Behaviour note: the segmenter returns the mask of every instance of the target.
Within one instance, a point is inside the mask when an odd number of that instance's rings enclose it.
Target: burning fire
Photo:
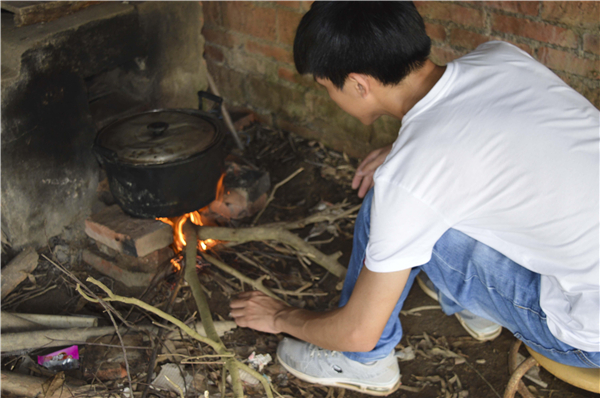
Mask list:
[[[201,218],[201,212],[209,207],[207,206],[199,210],[177,217],[170,218],[162,217],[156,219],[170,225],[173,229],[174,233],[174,239],[173,248],[176,254],[180,253],[186,245],[184,234],[182,229],[185,222],[190,219],[193,224],[201,226],[203,225]],[[217,241],[210,239],[205,240],[198,240],[197,248],[201,251],[205,251],[211,248],[217,244]],[[218,182],[217,187],[216,200],[222,200],[224,190],[223,181],[225,174],[223,174]],[[174,257],[171,261],[175,271],[179,271],[181,266]]]
[[[159,218],[157,219],[172,226],[174,233],[174,243],[173,245],[176,253],[181,252],[186,245],[186,243],[182,228],[187,219],[190,219],[193,224],[201,226],[203,225],[200,214],[203,209],[198,210],[179,217],[171,218]],[[199,240],[197,245],[198,249],[204,251],[214,246],[217,242],[211,239],[206,240]]]

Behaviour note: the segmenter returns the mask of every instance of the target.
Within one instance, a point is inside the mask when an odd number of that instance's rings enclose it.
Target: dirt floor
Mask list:
[[[396,350],[414,350],[414,358],[401,361],[402,387],[389,397],[483,397],[501,397],[508,381],[508,350],[515,339],[507,329],[493,342],[480,343],[470,338],[454,317],[448,317],[439,310],[428,308],[437,304],[415,285],[407,299],[401,319],[405,335]],[[304,171],[278,189],[258,224],[302,219],[316,211],[339,208],[347,209],[361,202],[349,185],[358,161],[291,134],[271,130],[255,125],[243,134],[248,148],[238,157],[270,173],[272,187],[302,167]],[[51,262],[62,263],[67,270],[82,281],[89,275],[96,277],[118,294],[141,298],[152,305],[166,310],[173,303],[170,313],[179,319],[190,322],[198,319],[196,304],[187,285],[175,291],[179,276],[173,274],[156,282],[148,291],[132,291],[90,269],[81,259],[81,249],[94,243],[85,238],[77,240],[81,233],[75,229],[49,241],[47,249],[41,250],[52,262],[42,257],[32,276],[2,302],[2,311],[33,313],[97,315],[103,325],[112,325],[102,306],[85,301],[76,291],[72,280]],[[297,291],[298,295],[286,295],[290,304],[313,310],[324,310],[336,307],[339,297],[338,278],[289,248],[274,242],[252,242],[233,246],[217,246],[211,253],[253,280],[270,273],[265,285],[270,288]],[[158,372],[165,363],[174,363],[194,379],[189,396],[221,397],[223,364],[217,359],[201,356],[214,353],[208,346],[186,340],[178,341],[164,336],[151,342],[134,336],[125,345],[138,347],[128,349],[128,365],[135,397],[141,397],[148,380],[148,364],[152,362],[152,346],[160,346],[153,371]],[[366,396],[361,393],[306,384],[287,373],[275,360],[277,343],[284,337],[237,328],[222,337],[225,344],[242,361],[252,354],[270,354],[273,360],[260,372],[269,377],[281,397],[353,398]],[[127,376],[101,380],[98,373],[94,373],[99,361],[118,362],[121,351],[118,340],[113,336],[110,340],[115,347],[80,344],[82,368],[65,372],[67,380],[75,384],[94,383],[106,389],[100,396],[124,396],[122,391],[130,385]],[[340,264],[347,265],[352,245],[353,218],[345,217],[331,224],[321,223],[293,231],[326,254],[341,251]],[[238,292],[250,289],[237,279],[200,259],[199,276],[208,297],[214,320],[228,320],[230,298]],[[564,383],[542,369],[538,375],[546,387],[525,381],[536,397],[577,398],[596,396]],[[115,303],[114,307],[130,322],[139,325],[163,321],[153,315],[130,305]],[[47,349],[2,356],[2,371],[23,369],[25,360],[52,351]],[[245,386],[245,395],[255,397],[266,396],[261,386]],[[27,373],[48,378],[52,376],[35,365],[28,368]],[[181,396],[175,392],[150,390],[147,396]],[[14,253],[5,247],[3,266]],[[251,220],[245,220],[235,226],[246,226]],[[228,387],[226,396],[234,396]]]

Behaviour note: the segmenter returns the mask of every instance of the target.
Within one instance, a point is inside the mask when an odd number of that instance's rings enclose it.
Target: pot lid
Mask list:
[[[113,123],[100,131],[97,142],[100,146],[113,151],[121,162],[137,164],[159,164],[171,162],[188,158],[209,148],[217,141],[217,133],[215,124],[210,121],[211,116],[203,117],[198,111],[190,110],[156,110],[128,117]]]

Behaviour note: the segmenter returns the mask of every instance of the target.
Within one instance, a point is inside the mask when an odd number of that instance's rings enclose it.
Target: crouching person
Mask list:
[[[489,42],[443,67],[429,61],[430,43],[422,19],[411,2],[315,2],[299,24],[294,45],[294,58],[298,72],[312,74],[342,109],[368,125],[384,114],[403,121],[395,144],[370,153],[358,168],[352,185],[365,200],[356,222],[353,248],[339,308],[319,313],[285,306],[259,292],[245,293],[231,302],[231,314],[237,324],[264,332],[289,334],[278,346],[278,361],[295,376],[310,382],[353,389],[374,395],[388,395],[398,387],[401,374],[393,350],[403,335],[398,313],[415,279],[439,303],[446,314],[454,314],[469,334],[482,341],[498,337],[503,326],[534,350],[558,362],[580,367],[600,367],[599,292],[599,111],[545,67],[519,49],[505,42]]]

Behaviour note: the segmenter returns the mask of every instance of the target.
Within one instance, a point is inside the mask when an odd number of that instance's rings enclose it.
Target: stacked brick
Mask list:
[[[328,98],[327,93],[308,76],[299,76],[294,69],[292,47],[295,30],[302,16],[310,7],[311,2],[294,1],[254,2],[222,2],[204,1],[204,18],[205,54],[208,67],[227,103],[254,109],[263,121],[276,127],[298,133],[308,138],[317,138],[326,145],[354,156],[363,156],[370,150],[393,141],[398,131],[399,122],[384,117],[372,126],[365,126],[342,111]],[[491,40],[504,40],[516,45],[550,68],[596,106],[600,108],[600,2],[595,2],[491,1],[487,2],[419,2],[415,3],[426,21],[426,28],[433,41],[432,60],[437,63],[444,64],[472,50],[482,43]]]

